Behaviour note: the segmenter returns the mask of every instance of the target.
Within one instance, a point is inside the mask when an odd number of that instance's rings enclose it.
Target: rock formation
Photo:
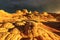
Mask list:
[[[46,12],[40,13],[36,11],[32,12],[33,11],[28,12],[25,8],[24,10],[20,11],[22,10],[18,10],[14,13],[9,13],[2,10],[0,10],[0,40],[60,40],[60,34],[56,34],[59,33],[60,33],[60,30],[50,27],[52,26],[47,26],[48,24],[45,25],[44,22],[58,22],[56,18],[50,14],[49,14]],[[55,33],[56,32],[58,33]]]

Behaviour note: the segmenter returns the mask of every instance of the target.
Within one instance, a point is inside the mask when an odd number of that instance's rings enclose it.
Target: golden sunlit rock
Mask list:
[[[48,24],[47,22],[59,22],[59,20],[58,20],[60,16],[58,17],[56,16],[57,14],[56,15],[52,15],[53,14],[47,13],[47,12],[39,13],[38,11],[34,11],[34,12],[30,11],[28,12],[28,10],[27,9],[23,9],[23,10],[17,10],[16,13],[12,13],[13,14],[6,12],[4,10],[0,10],[0,40],[60,40],[60,29],[56,27],[48,26],[48,25],[52,25],[52,24]],[[56,24],[58,26],[58,24]],[[55,26],[54,24],[53,26]],[[46,23],[47,23],[47,26]],[[56,17],[55,17],[56,16]],[[45,23],[45,24],[44,23]]]
[[[44,17],[45,16],[48,16],[48,13],[47,12],[43,12]]]
[[[14,28],[14,25],[11,23],[6,23],[1,27],[9,29]]]

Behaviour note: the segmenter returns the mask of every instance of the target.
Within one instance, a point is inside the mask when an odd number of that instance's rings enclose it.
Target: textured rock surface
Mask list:
[[[47,12],[43,12],[43,14],[40,14],[40,13],[36,11],[32,12],[28,12],[25,8],[24,10],[20,11],[22,10],[19,10],[15,13],[9,14],[9,13],[2,10],[0,10],[0,15],[1,13],[0,18],[1,18],[0,21],[0,40],[60,40],[60,36],[57,34],[53,32],[57,32],[60,33],[60,30],[55,29],[48,26],[42,23],[43,22],[57,22],[57,19],[53,16],[51,14],[47,14]]]

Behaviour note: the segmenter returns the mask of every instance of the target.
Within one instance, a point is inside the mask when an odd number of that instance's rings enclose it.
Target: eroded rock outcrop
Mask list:
[[[45,12],[42,14],[40,14],[40,13],[36,11],[32,12],[30,11],[29,13],[25,8],[24,10],[20,11],[22,10],[19,10],[15,13],[10,14],[2,10],[2,12],[0,9],[0,15],[1,13],[0,19],[1,17],[0,22],[0,40],[60,40],[60,36],[54,33],[55,32],[60,32],[60,30],[57,30],[48,26],[45,25],[41,22],[46,22],[50,21],[55,22],[57,21],[56,18],[55,18],[51,15],[46,12]]]

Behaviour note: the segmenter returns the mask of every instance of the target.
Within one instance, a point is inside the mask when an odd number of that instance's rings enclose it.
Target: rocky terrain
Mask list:
[[[33,11],[34,12],[30,11],[29,12],[25,9],[21,10],[17,10],[15,13],[11,13],[13,14],[3,11],[5,10],[0,10],[0,40],[60,40],[60,17],[59,19],[60,15],[60,14],[53,14],[45,12],[39,13],[41,12]]]

